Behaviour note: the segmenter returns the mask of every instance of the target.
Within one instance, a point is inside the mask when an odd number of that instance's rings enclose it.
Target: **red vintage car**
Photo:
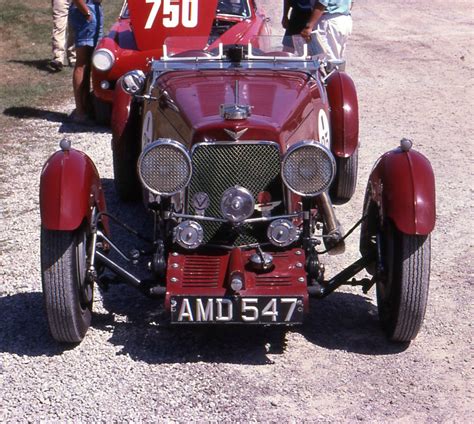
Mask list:
[[[358,129],[358,102],[354,83],[341,64],[310,56],[306,47],[294,53],[282,52],[282,39],[257,38],[248,43],[221,44],[211,48],[206,37],[168,38],[161,59],[151,61],[146,73],[138,69],[122,76],[115,88],[112,122],[115,189],[123,200],[141,199],[153,222],[145,234],[138,233],[133,222],[122,223],[106,209],[100,177],[90,158],[66,142],[46,163],[41,174],[42,278],[47,317],[53,338],[61,342],[81,342],[91,321],[94,284],[106,289],[112,282],[127,283],[151,297],[163,300],[170,322],[176,325],[294,325],[302,323],[310,307],[309,297],[323,298],[343,285],[359,286],[366,292],[375,284],[381,325],[390,340],[405,342],[415,338],[422,324],[427,302],[430,266],[430,236],[435,224],[435,182],[430,162],[405,139],[395,148],[380,157],[369,176],[362,216],[344,235],[332,205],[349,201],[354,191],[357,173]],[[346,238],[361,224],[360,259],[332,277],[326,276],[324,262],[328,253],[343,253]],[[127,254],[109,231],[112,220],[137,241],[137,248]],[[366,268],[371,278],[353,278]],[[104,269],[116,275],[115,281],[105,277]]]
[[[128,71],[136,69],[146,70],[151,59],[161,57],[164,39],[171,35],[178,35],[182,25],[177,25],[179,14],[184,12],[188,19],[184,23],[186,32],[202,34],[201,28],[207,26],[210,19],[212,24],[207,35],[209,44],[240,42],[245,44],[257,35],[270,35],[269,21],[262,9],[257,8],[255,0],[219,0],[216,5],[214,1],[209,2],[196,0],[191,0],[184,2],[186,10],[181,12],[177,0],[125,0],[117,22],[113,25],[108,35],[100,41],[94,52],[92,74],[95,114],[98,122],[108,124],[110,120],[114,90],[117,80]],[[198,11],[193,17],[194,10]]]

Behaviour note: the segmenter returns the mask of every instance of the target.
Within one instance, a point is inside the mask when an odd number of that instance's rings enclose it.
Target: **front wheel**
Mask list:
[[[141,188],[137,172],[137,163],[140,152],[139,149],[140,117],[140,112],[137,104],[132,103],[129,115],[123,132],[118,136],[114,135],[112,140],[113,150],[113,159],[114,181],[115,188],[121,200],[127,202],[138,200],[141,194]]]
[[[75,231],[55,231],[42,228],[41,233],[41,265],[43,294],[46,313],[50,331],[54,339],[59,342],[78,343],[83,339],[90,325],[92,312],[93,294],[93,287],[86,278],[87,264],[87,235],[86,230],[84,226]]]
[[[336,175],[330,190],[331,201],[335,204],[345,204],[351,199],[355,192],[358,172],[358,149],[356,149],[351,156],[346,158],[336,157]]]
[[[401,232],[390,222],[386,226],[381,235],[382,243],[382,253],[384,265],[384,275],[377,284],[377,300],[379,316],[385,333],[390,340],[400,342],[407,342],[412,340],[417,336],[423,321],[427,304],[430,273],[430,264],[431,254],[430,235],[409,235]]]

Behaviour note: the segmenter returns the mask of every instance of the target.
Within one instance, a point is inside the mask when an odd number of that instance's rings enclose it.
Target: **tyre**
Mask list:
[[[127,202],[135,201],[139,199],[141,191],[136,169],[138,155],[128,154],[121,149],[113,150],[113,159],[114,183],[117,194],[122,201]]]
[[[393,341],[402,342],[407,342],[412,340],[417,336],[423,321],[427,304],[430,273],[430,261],[431,253],[430,236],[410,235],[400,232],[392,223],[388,223],[382,234],[382,253],[384,265],[384,276],[378,281],[376,286],[378,311],[382,326],[388,338]]]
[[[53,338],[59,342],[72,343],[78,343],[83,339],[90,325],[91,320],[93,297],[93,285],[86,280],[87,262],[87,235],[84,225],[81,228],[75,231],[55,231],[42,228],[41,233],[41,261],[42,283],[44,301],[49,328]]]
[[[352,197],[356,188],[358,169],[358,150],[357,148],[350,157],[344,158],[336,157],[336,175],[330,191],[331,200],[332,200],[334,204],[343,204],[348,202]]]
[[[93,100],[94,114],[95,120],[98,124],[103,125],[109,126],[111,121],[112,105],[99,99],[93,94]]]
[[[139,155],[139,137],[140,133],[139,122],[139,114],[138,107],[132,104],[131,110],[124,130],[117,140],[114,135],[112,143],[113,149],[113,159],[114,181],[115,188],[118,195],[121,200],[126,202],[135,201],[139,199],[141,195],[141,187],[137,173],[137,163]]]

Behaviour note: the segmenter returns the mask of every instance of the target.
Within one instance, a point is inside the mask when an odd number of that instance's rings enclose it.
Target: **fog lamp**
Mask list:
[[[115,61],[115,56],[110,50],[106,49],[99,49],[94,52],[92,60],[94,67],[100,71],[104,72],[109,71],[112,67]]]
[[[221,211],[223,216],[230,221],[236,223],[241,222],[250,217],[254,213],[255,207],[255,202],[252,194],[246,189],[239,186],[229,188],[225,191],[221,200]]]
[[[288,246],[294,242],[299,238],[299,230],[291,221],[284,219],[279,219],[272,222],[269,226],[267,231],[267,235],[270,242],[274,245],[280,247],[284,247]]]
[[[203,227],[196,221],[183,221],[176,227],[175,232],[175,242],[185,249],[195,249],[201,245],[204,237]]]
[[[100,87],[104,90],[106,90],[110,88],[110,84],[109,81],[104,80],[100,82]]]

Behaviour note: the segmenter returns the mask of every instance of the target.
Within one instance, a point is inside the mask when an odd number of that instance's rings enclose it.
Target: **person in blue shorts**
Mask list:
[[[103,34],[103,13],[101,4],[101,0],[72,0],[69,12],[69,23],[74,33],[76,52],[76,61],[73,73],[73,86],[76,108],[72,116],[73,120],[78,123],[88,123],[88,113],[90,109],[90,78],[92,57],[93,51],[99,40]]]

